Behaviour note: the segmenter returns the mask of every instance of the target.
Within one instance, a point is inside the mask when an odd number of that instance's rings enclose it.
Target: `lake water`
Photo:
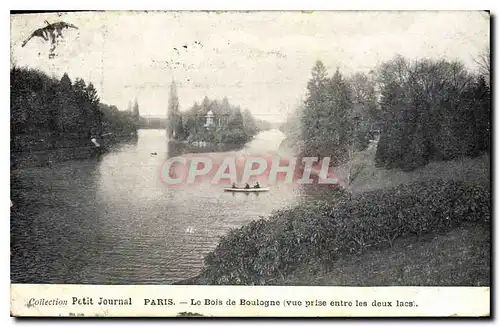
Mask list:
[[[284,184],[273,185],[270,192],[258,194],[235,194],[222,191],[223,186],[204,183],[180,188],[165,184],[160,177],[162,165],[174,149],[168,147],[164,130],[140,130],[138,139],[132,143],[119,145],[100,158],[55,163],[48,167],[29,168],[11,171],[11,198],[14,204],[11,210],[11,280],[15,283],[83,283],[108,284],[168,284],[197,275],[202,267],[204,256],[215,248],[220,237],[231,229],[268,215],[273,211],[294,204],[300,196],[300,191]],[[213,155],[242,155],[252,153],[271,153],[277,150],[284,137],[277,129],[258,134],[243,150]]]

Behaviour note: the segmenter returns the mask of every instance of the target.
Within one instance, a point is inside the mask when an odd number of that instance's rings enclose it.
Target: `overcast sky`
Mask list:
[[[325,12],[287,12],[218,13],[212,12],[110,12],[20,15],[11,15],[11,61],[17,65],[37,68],[59,77],[66,71],[72,79],[80,77],[93,82],[99,92],[102,101],[126,110],[128,101],[138,98],[141,114],[166,115],[169,87],[173,78],[177,82],[181,110],[186,110],[196,101],[201,101],[205,95],[211,98],[227,97],[231,103],[249,109],[257,116],[272,121],[283,121],[287,108],[292,109],[303,96],[310,71],[316,60],[322,60],[331,73],[338,66],[345,74],[357,71],[367,72],[398,53],[410,58],[425,57],[459,59],[473,68],[473,58],[489,44],[489,15],[480,12]],[[56,50],[59,57],[48,59],[49,44],[35,37],[23,48],[20,43],[34,30],[44,26],[44,20],[55,22],[60,20],[77,25],[80,29],[63,31],[64,40]]]

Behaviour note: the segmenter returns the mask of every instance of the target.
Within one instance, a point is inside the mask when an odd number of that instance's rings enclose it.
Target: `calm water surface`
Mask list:
[[[220,237],[231,229],[268,215],[274,210],[296,203],[300,192],[284,185],[274,185],[270,192],[258,194],[235,194],[222,192],[222,185],[203,184],[180,188],[167,185],[160,180],[161,166],[173,150],[168,148],[163,130],[140,130],[138,140],[133,143],[120,145],[100,158],[58,163],[49,167],[22,169],[11,172],[11,195],[14,205],[11,209],[11,282],[38,283],[101,283],[124,284],[130,283],[167,284],[196,275],[202,269],[204,256],[215,248]],[[218,153],[213,155],[264,153],[276,151],[284,136],[277,129],[261,133],[243,149],[232,153]],[[158,156],[152,156],[150,152],[157,152]]]

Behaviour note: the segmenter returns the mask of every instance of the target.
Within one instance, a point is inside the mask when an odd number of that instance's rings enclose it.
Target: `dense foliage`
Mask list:
[[[226,97],[221,101],[215,100],[211,100],[206,96],[200,104],[196,103],[184,113],[179,110],[179,103],[175,83],[172,83],[170,92],[168,116],[167,121],[167,134],[170,139],[193,141],[202,141],[218,143],[237,144],[242,144],[247,142],[253,138],[260,130],[270,129],[270,124],[264,121],[260,120],[254,118],[248,109],[242,111],[240,107],[231,105]],[[214,125],[208,128],[205,125],[208,112],[213,113]]]
[[[144,129],[166,129],[167,127],[167,122],[166,118],[158,117],[147,117],[141,116],[139,120],[139,128]]]
[[[139,117],[138,110],[136,113],[132,113],[125,111],[120,111],[117,107],[113,105],[109,106],[105,104],[99,103],[99,109],[102,113],[103,117],[102,126],[102,130],[103,134],[111,133],[124,135],[135,134],[137,131],[139,121]]]
[[[312,76],[307,85],[308,94],[299,116],[300,132],[300,138],[304,142],[302,153],[307,156],[331,157],[333,164],[344,162],[349,159],[350,153],[355,149],[363,149],[367,146],[370,135],[372,110],[376,105],[373,86],[370,90],[369,79],[364,75],[358,74],[352,79],[352,83],[344,78],[338,68],[331,78],[328,77],[326,69],[322,62],[318,61],[312,71]]]
[[[383,120],[382,132],[376,155],[376,161],[378,165],[390,168],[394,167],[409,169],[424,165],[430,160],[448,160],[463,156],[476,156],[489,150],[491,133],[490,118],[491,105],[490,100],[490,91],[484,76],[471,75],[459,62],[420,60],[413,62],[398,57],[382,65],[379,72],[379,80],[381,92],[381,109]]]
[[[11,86],[11,127],[12,151],[21,151],[27,147],[43,149],[59,147],[61,138],[65,140],[64,144],[71,146],[83,141],[88,143],[91,137],[99,138],[103,133],[123,133],[128,134],[136,132],[136,118],[128,113],[119,111],[115,106],[108,106],[100,102],[97,92],[92,83],[86,84],[84,80],[77,78],[73,84],[68,75],[64,74],[60,80],[49,76],[38,70],[14,67],[10,70]]]
[[[307,85],[307,97],[288,118],[282,129],[287,135],[288,144],[293,144],[295,152],[309,156],[332,157],[333,165],[351,160],[353,152],[365,149],[370,139],[375,139],[380,132],[380,140],[377,147],[376,162],[379,167],[411,169],[427,164],[430,160],[448,160],[464,156],[476,156],[490,150],[491,128],[491,104],[489,84],[489,59],[485,56],[481,57],[480,74],[474,74],[466,70],[461,63],[442,60],[423,59],[412,62],[399,56],[382,64],[370,74],[356,73],[345,79],[339,69],[330,78],[321,60],[312,68],[312,75]]]
[[[267,220],[262,219],[235,230],[223,237],[216,249],[206,257],[206,267],[201,277],[206,284],[269,284],[278,283],[300,264],[311,263],[334,264],[336,259],[357,255],[370,248],[391,247],[396,239],[403,237],[420,236],[430,232],[442,233],[467,222],[489,225],[491,216],[489,191],[479,186],[472,186],[461,182],[436,180],[431,182],[421,182],[382,191],[366,192],[348,202],[340,189],[335,200],[315,203],[308,202],[289,209],[278,211]]]
[[[348,161],[354,152],[365,149],[379,127],[380,123],[380,116],[374,78],[370,75],[358,73],[345,78],[338,68],[330,78],[324,64],[318,60],[312,70],[312,75],[307,85],[307,95],[305,100],[296,106],[295,110],[289,114],[281,129],[287,135],[287,141],[297,154],[308,156],[331,157],[331,164],[338,164]]]

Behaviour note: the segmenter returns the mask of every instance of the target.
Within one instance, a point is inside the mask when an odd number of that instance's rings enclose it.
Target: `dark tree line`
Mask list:
[[[299,144],[300,155],[308,156],[331,157],[333,164],[339,164],[350,160],[354,152],[362,150],[380,133],[375,159],[379,167],[411,169],[427,164],[430,160],[448,160],[463,156],[476,156],[490,151],[491,127],[491,109],[489,81],[489,73],[485,67],[489,67],[489,59],[482,58],[484,65],[480,65],[480,73],[475,74],[468,71],[460,62],[424,59],[411,62],[399,56],[379,66],[376,71],[369,74],[357,73],[345,78],[338,69],[330,78],[322,62],[318,61],[312,69],[312,76],[307,85],[307,95],[305,100],[282,127],[289,139],[289,143]]]
[[[133,115],[120,111],[114,106],[109,106],[101,103],[96,90],[92,83],[86,84],[84,80],[77,78],[73,83],[66,73],[60,80],[34,69],[13,67],[10,72],[11,84],[11,133],[13,137],[14,147],[23,149],[23,142],[27,139],[35,140],[40,139],[46,140],[69,139],[80,139],[88,141],[92,137],[99,138],[106,133],[136,133],[136,122]]]
[[[121,135],[125,135],[136,134],[139,122],[139,116],[135,114],[131,114],[125,111],[121,111],[114,105],[108,105],[100,103],[99,108],[103,115],[102,126],[102,130],[104,135],[111,133]]]
[[[383,122],[380,140],[377,148],[376,161],[379,166],[409,169],[424,165],[431,160],[448,160],[463,156],[476,156],[490,149],[491,128],[490,123],[490,91],[484,76],[468,72],[461,63],[426,59],[411,62],[401,57],[381,65],[379,73],[379,80],[381,92],[380,104]]]

